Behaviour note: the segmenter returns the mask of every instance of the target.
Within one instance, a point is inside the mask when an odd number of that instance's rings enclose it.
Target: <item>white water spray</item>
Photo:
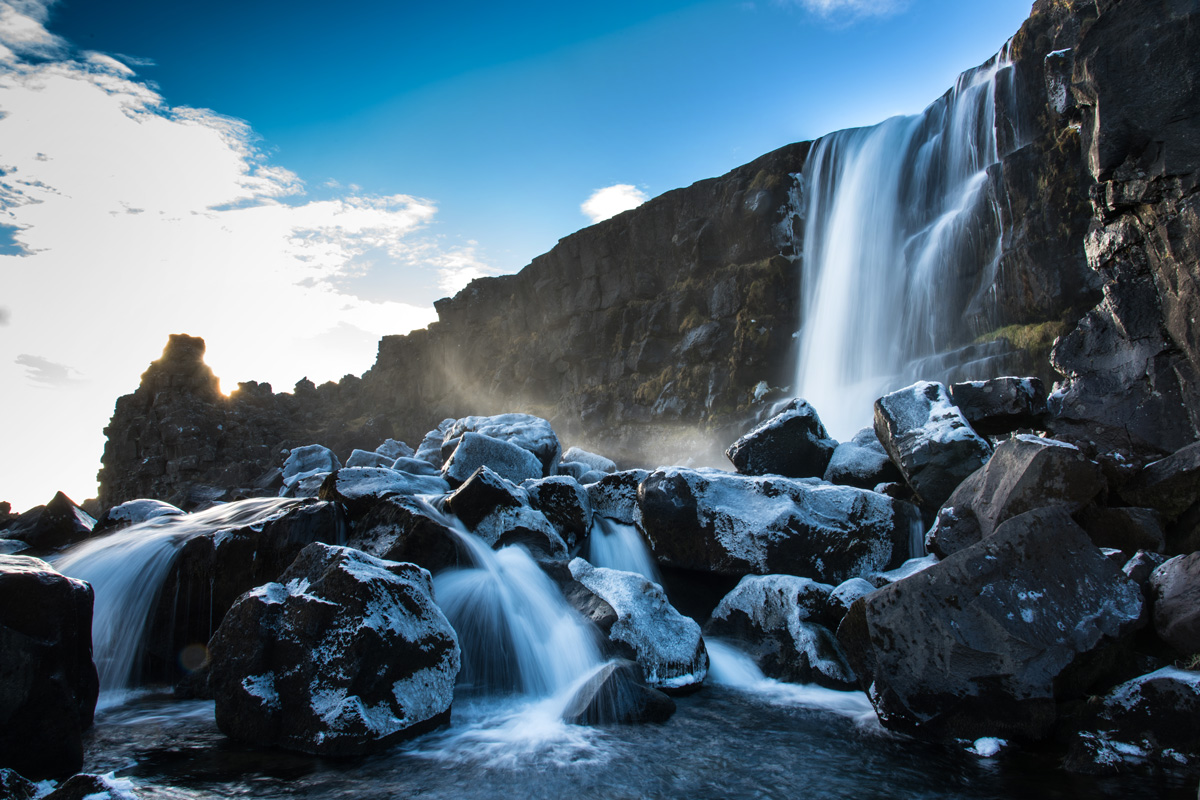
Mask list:
[[[960,76],[957,86],[919,115],[889,119],[877,126],[836,132],[815,142],[801,178],[802,196],[798,210],[806,221],[801,276],[802,321],[796,392],[815,406],[833,437],[845,440],[870,421],[874,399],[919,378],[942,379],[945,375],[917,374],[922,370],[960,366],[953,355],[939,364],[929,358],[959,347],[964,318],[985,318],[1000,251],[999,214],[989,190],[988,169],[999,162],[996,106],[1012,92],[997,92],[999,84],[1013,81],[1007,48],[987,64]],[[969,288],[962,285],[963,276],[980,276]]]
[[[642,535],[634,525],[597,515],[593,521],[589,538],[588,561],[594,566],[636,573],[661,586],[662,579],[651,552]]]

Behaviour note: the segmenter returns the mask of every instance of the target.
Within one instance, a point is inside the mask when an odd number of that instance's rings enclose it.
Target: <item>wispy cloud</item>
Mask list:
[[[42,2],[38,0],[0,0],[0,64],[17,61],[19,57],[34,58],[57,58],[67,51],[67,43],[59,37],[47,31],[44,25],[48,16],[48,9],[52,2]]]
[[[581,211],[595,223],[608,219],[624,211],[635,208],[645,202],[649,198],[646,194],[633,185],[625,184],[617,184],[596,190],[581,206]]]
[[[901,12],[908,6],[910,0],[779,0],[785,5],[797,6],[826,20],[845,23],[868,17],[878,17],[887,16]]]
[[[27,354],[20,354],[13,362],[26,369],[26,378],[32,384],[44,387],[58,387],[81,382],[82,373],[72,367],[52,361],[44,357]]]

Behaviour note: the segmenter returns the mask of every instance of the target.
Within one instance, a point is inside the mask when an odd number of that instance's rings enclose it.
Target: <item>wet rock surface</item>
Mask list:
[[[824,474],[837,444],[829,435],[814,408],[803,399],[795,398],[776,414],[740,438],[726,450],[726,455],[740,474],[753,475],[771,474],[794,478],[819,477]]]
[[[240,597],[212,639],[211,685],[216,699],[217,723],[226,734],[239,739],[322,755],[343,756],[374,752],[447,721],[460,659],[456,635],[434,602],[429,574],[416,565],[383,561],[353,550],[317,544],[306,548],[278,582],[266,584]]]

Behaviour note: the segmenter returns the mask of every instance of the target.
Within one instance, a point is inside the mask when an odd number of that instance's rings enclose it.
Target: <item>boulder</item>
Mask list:
[[[282,468],[282,478],[285,489],[292,489],[302,480],[340,469],[342,465],[332,450],[321,445],[312,444],[292,449],[288,455]]]
[[[526,480],[521,486],[527,491],[532,508],[542,513],[556,529],[570,550],[582,545],[588,535],[592,520],[592,510],[587,491],[573,478],[561,475],[537,480]]]
[[[1046,391],[1041,380],[1036,378],[1001,377],[983,381],[970,381],[952,384],[949,388],[951,399],[958,407],[970,426],[978,433],[985,436],[1003,436],[1021,429],[1041,429],[1044,425],[1048,412]]]
[[[566,544],[555,529],[542,513],[527,506],[515,507],[497,507],[479,522],[472,532],[494,549],[520,544],[539,562],[564,562],[568,556]]]
[[[708,660],[699,625],[693,620],[680,614],[669,602],[661,588],[637,574],[595,567],[579,557],[569,563],[572,577],[611,607],[617,616],[608,632],[609,639],[627,647],[642,670],[650,687],[669,692],[687,691],[700,687],[707,673]]]
[[[869,491],[810,480],[797,480],[768,476],[745,476],[709,469],[662,468],[647,476],[639,492],[642,524],[657,560],[673,566],[734,576],[777,573],[800,576],[831,584],[898,566],[909,556],[914,527],[919,531],[919,519],[915,507]]]
[[[824,474],[837,444],[828,434],[814,408],[803,399],[795,398],[778,413],[760,424],[739,439],[726,450],[726,455],[740,474],[755,475],[770,474],[796,478],[819,477]]]
[[[467,432],[453,440],[455,446],[442,467],[442,476],[454,487],[466,481],[480,466],[487,466],[506,479],[518,484],[527,478],[539,478],[543,476],[542,465],[533,453],[516,445],[479,433]]]
[[[1121,497],[1132,505],[1157,509],[1173,522],[1200,500],[1200,442],[1195,442],[1160,460],[1148,464],[1127,484],[1120,489]]]
[[[32,548],[41,551],[57,549],[83,540],[91,536],[96,521],[62,492],[57,492],[48,504],[28,510],[9,523],[5,531],[5,537],[26,542]]]
[[[797,683],[816,683],[830,688],[850,690],[856,687],[856,679],[832,633],[819,622],[828,619],[828,598],[834,587],[803,578],[787,575],[745,576],[718,605],[704,629],[705,636],[734,639],[741,643],[741,649],[749,653],[766,676]]]
[[[577,479],[581,485],[588,485],[596,483],[604,479],[609,474],[596,470],[589,470],[581,474]]]
[[[84,773],[71,776],[53,791],[40,797],[39,800],[138,800],[139,795],[135,792],[133,782],[127,778],[116,778],[112,773],[101,775]]]
[[[403,442],[388,438],[374,450],[376,453],[394,461],[400,458],[412,458],[416,455],[412,447]]]
[[[10,768],[31,779],[58,778],[80,770],[83,762],[83,732],[91,726],[99,688],[96,669],[92,660],[91,630],[94,596],[89,584],[66,577],[41,560],[23,556],[0,556],[0,766]]]
[[[347,544],[384,560],[413,562],[436,574],[442,570],[472,563],[469,550],[452,528],[448,519],[419,498],[399,495],[385,498],[354,523],[354,530]]]
[[[258,587],[239,598],[212,638],[210,682],[215,698],[217,724],[226,735],[261,746],[276,746],[324,756],[350,756],[373,752],[447,722],[461,657],[456,634],[434,601],[430,573],[413,564],[388,562],[348,548],[315,544],[305,548],[277,582]]]
[[[1163,516],[1153,509],[1088,505],[1074,515],[1076,520],[1084,529],[1098,547],[1119,549],[1128,558],[1138,551],[1163,552],[1166,545]]]
[[[862,578],[852,578],[837,585],[830,593],[827,599],[828,609],[830,616],[829,627],[835,629],[854,603],[859,599],[875,591],[877,587],[871,582]]]
[[[1137,584],[1142,590],[1148,602],[1152,600],[1150,585],[1150,579],[1154,571],[1168,559],[1162,555],[1142,550],[1136,553],[1126,561],[1122,568],[1123,573]]]
[[[986,465],[963,481],[946,501],[926,539],[927,547],[943,558],[991,535],[999,524],[1017,515],[1033,509],[1052,506],[1062,507],[1072,514],[1082,508],[1106,487],[1102,469],[1071,445],[1030,435],[1020,435],[1001,442]]]
[[[151,519],[168,516],[180,516],[184,514],[183,510],[171,504],[153,499],[136,499],[122,503],[103,512],[97,520],[92,532],[97,535],[121,529]]]
[[[584,683],[567,704],[562,716],[567,723],[594,726],[599,725],[665,722],[675,712],[675,703],[669,696],[645,685],[636,663],[623,659],[614,659],[606,663]]]
[[[408,457],[398,457],[390,467],[394,470],[417,476],[436,476],[440,477],[441,473],[439,468],[434,467],[427,462],[420,459]]]
[[[471,474],[455,491],[445,498],[445,509],[452,513],[468,527],[473,529],[485,517],[498,507],[518,508],[529,503],[528,493],[517,485],[501,476],[485,464]]]
[[[1167,561],[1155,569],[1150,578],[1150,589],[1153,599],[1153,619],[1155,631],[1159,637],[1182,655],[1189,656],[1200,654],[1200,551],[1186,556],[1177,556]]]
[[[970,427],[962,413],[950,401],[945,387],[940,383],[919,382],[878,399],[875,404],[875,430],[880,442],[926,509],[938,509],[966,477],[986,463],[991,455],[991,446]]]
[[[896,465],[890,459],[872,428],[863,428],[849,441],[840,443],[834,450],[824,474],[824,481],[871,490],[879,484],[903,481],[903,476]]]
[[[458,445],[458,439],[469,433],[478,434],[513,445],[535,456],[541,467],[540,473],[526,477],[542,477],[554,474],[554,468],[561,459],[562,453],[561,445],[549,422],[533,415],[517,413],[508,413],[491,416],[470,416],[455,421],[446,432],[442,444],[442,454],[447,457]]]
[[[1200,672],[1165,667],[1120,684],[1093,704],[1089,704],[1072,722],[1073,732],[1065,766],[1072,771],[1111,774],[1149,765],[1170,769],[1192,764],[1200,754],[1200,727],[1195,723],[1200,714]]]
[[[11,769],[5,768],[0,768],[0,796],[10,800],[35,800],[38,794],[36,785]]]
[[[639,487],[650,473],[645,470],[635,469],[609,474],[604,474],[591,483],[584,479],[580,479],[580,483],[585,485],[589,501],[594,515],[607,517],[626,524],[640,524]]]
[[[449,485],[438,476],[417,476],[383,467],[345,467],[331,473],[325,478],[317,492],[317,497],[323,500],[342,503],[348,510],[352,518],[356,519],[364,514],[382,498],[398,495],[440,495],[449,491]]]
[[[610,474],[617,471],[616,463],[605,457],[573,446],[562,455],[562,463],[581,463],[588,469]]]
[[[399,456],[392,457],[376,452],[371,452],[359,449],[354,449],[345,464],[345,468],[364,467],[384,467],[391,468]]]
[[[452,418],[443,419],[436,428],[428,432],[419,444],[412,457],[425,462],[440,470],[444,464],[445,458],[442,453],[442,447],[446,434],[457,421]]]
[[[1051,732],[1059,702],[1078,698],[1109,677],[1119,646],[1145,622],[1142,591],[1093,545],[1062,508],[1044,508],[1019,515],[1002,524],[991,536],[906,579],[884,587],[856,602],[839,627],[838,638],[886,728],[935,737],[975,739],[985,736],[1037,739]]]

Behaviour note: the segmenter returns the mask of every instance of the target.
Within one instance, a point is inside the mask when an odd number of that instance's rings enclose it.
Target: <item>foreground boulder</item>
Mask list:
[[[456,634],[433,599],[430,574],[416,565],[384,561],[350,549],[317,544],[307,547],[280,579],[241,596],[210,642],[212,663],[210,682],[216,701],[216,723],[226,735],[262,746],[276,746],[324,756],[347,756],[373,752],[447,722],[461,659]]]
[[[587,536],[592,524],[592,510],[587,491],[575,480],[567,476],[553,476],[545,479],[525,481],[521,486],[527,491],[532,507],[543,514],[555,528],[570,550],[580,546]]]
[[[92,657],[91,627],[94,597],[89,584],[63,576],[39,559],[21,556],[0,556],[0,766],[10,768],[31,779],[57,778],[79,771],[83,762],[82,734],[92,723],[99,685]]]
[[[837,444],[828,434],[815,409],[803,399],[797,398],[787,404],[781,411],[740,438],[726,450],[726,455],[740,474],[755,475],[770,474],[796,478],[819,477],[824,474]]]
[[[1123,683],[1104,696],[1097,704],[1089,704],[1071,723],[1080,730],[1073,734],[1065,765],[1074,771],[1096,773],[1116,773],[1133,766],[1144,765],[1173,768],[1195,763],[1200,754],[1200,672],[1167,667]]]
[[[1182,655],[1189,656],[1200,654],[1200,551],[1186,556],[1178,556],[1167,561],[1153,571],[1150,578],[1149,587],[1153,600],[1153,619],[1155,631],[1160,638]]]
[[[969,381],[950,385],[949,390],[953,402],[957,405],[969,424],[977,433],[987,436],[1000,436],[1022,429],[1038,429],[1043,425],[1048,412],[1046,391],[1041,380],[1036,378],[1001,377],[984,381]]]
[[[898,566],[909,556],[914,526],[920,524],[915,507],[873,492],[815,481],[795,480],[769,476],[742,476],[710,469],[663,468],[649,475],[638,490],[642,524],[657,559],[672,566],[734,576],[777,573],[801,576],[831,584]]]
[[[1038,508],[1053,506],[1065,508],[1070,514],[1080,510],[1106,487],[1104,476],[1099,465],[1085,457],[1079,449],[1069,444],[1028,435],[1021,435],[1001,442],[986,465],[963,481],[946,502],[927,538],[927,546],[941,557],[946,557],[991,535],[999,524],[1019,514]]]
[[[355,521],[353,533],[348,541],[350,546],[382,559],[415,563],[435,573],[445,569],[471,563],[469,552],[457,533],[449,525],[450,521],[419,498],[399,495],[386,497],[372,506],[364,516]]]
[[[615,617],[606,633],[611,641],[623,646],[641,668],[650,687],[668,692],[693,690],[701,685],[708,671],[708,658],[698,623],[680,614],[669,602],[661,588],[638,574],[593,566],[581,558],[576,558],[568,564],[572,578],[611,607]]]
[[[878,399],[875,404],[874,428],[880,441],[926,509],[937,509],[946,501],[961,482],[991,457],[991,445],[970,427],[962,413],[950,401],[945,387],[940,383],[919,382]]]
[[[855,602],[837,633],[863,688],[869,692],[882,722],[889,728],[934,737],[975,739],[986,736],[1038,739],[1046,735],[1055,721],[1058,701],[1080,697],[1106,674],[1119,644],[1145,623],[1141,590],[1104,556],[1063,509],[1040,509],[1015,517],[1000,526],[991,537],[903,580],[887,586]]]
[[[745,576],[718,605],[705,629],[705,635],[739,640],[766,676],[795,683],[816,683],[831,688],[849,690],[856,687],[856,678],[832,632],[818,622],[828,618],[829,597],[834,587],[807,579],[788,575]]]

